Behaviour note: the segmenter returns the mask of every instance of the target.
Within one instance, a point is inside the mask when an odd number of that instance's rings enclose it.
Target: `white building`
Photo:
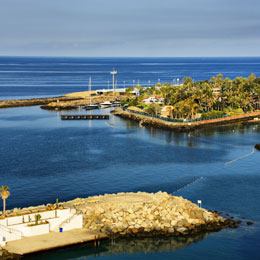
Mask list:
[[[72,229],[81,228],[83,227],[83,214],[77,214],[75,209],[66,208],[66,209],[53,210],[36,213],[27,214],[19,216],[11,217],[7,217],[0,220],[0,245],[4,247],[7,242],[21,239],[24,237],[40,235],[49,233],[51,231],[58,232],[63,231],[67,231]],[[35,215],[39,214],[41,217],[37,226],[35,223]]]

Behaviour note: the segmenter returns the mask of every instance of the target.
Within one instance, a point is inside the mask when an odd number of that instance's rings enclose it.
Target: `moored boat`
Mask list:
[[[108,108],[113,106],[113,105],[110,101],[106,101],[102,103],[100,103],[100,107],[103,108]]]

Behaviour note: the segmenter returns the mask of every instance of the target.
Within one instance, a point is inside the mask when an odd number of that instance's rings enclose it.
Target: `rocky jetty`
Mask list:
[[[84,214],[84,227],[90,230],[104,233],[111,236],[137,236],[162,235],[182,235],[197,234],[202,232],[217,231],[227,227],[238,227],[237,222],[233,220],[228,220],[222,217],[216,212],[211,212],[205,209],[199,207],[195,204],[181,197],[173,196],[165,192],[151,193],[140,192],[136,193],[123,193],[100,196],[93,198],[98,202],[91,204],[85,204],[79,207]]]
[[[30,106],[45,105],[53,102],[57,103],[65,101],[67,102],[70,101],[74,101],[80,99],[78,98],[77,98],[61,96],[61,97],[40,98],[27,99],[13,100],[4,100],[0,101],[0,108],[8,108],[17,107]]]
[[[156,128],[163,129],[178,131],[184,132],[187,131],[192,131],[196,129],[203,128],[213,127],[221,125],[231,125],[241,123],[245,123],[252,120],[257,116],[260,116],[260,112],[256,112],[251,114],[245,114],[237,116],[209,120],[193,122],[185,122],[181,123],[175,122],[171,122],[160,119],[147,116],[141,115],[137,113],[125,111],[121,108],[117,108],[111,112],[111,113],[122,118],[127,119],[141,123],[142,126],[148,126]]]

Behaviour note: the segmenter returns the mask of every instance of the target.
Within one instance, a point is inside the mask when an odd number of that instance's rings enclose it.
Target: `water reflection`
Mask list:
[[[59,256],[59,259],[84,259],[89,257],[106,256],[110,255],[129,254],[143,253],[168,252],[172,252],[178,250],[183,249],[189,246],[194,243],[196,243],[205,238],[210,234],[208,233],[203,233],[192,236],[178,237],[161,236],[155,237],[133,238],[122,238],[115,240],[108,240],[101,242],[101,246],[96,248],[91,244],[86,244],[48,252],[37,254],[27,257],[21,258],[28,260],[40,259],[38,260],[45,259],[49,260],[52,259],[58,259],[57,256]]]

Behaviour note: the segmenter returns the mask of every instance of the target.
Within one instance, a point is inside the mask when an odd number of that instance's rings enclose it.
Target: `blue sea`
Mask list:
[[[227,126],[198,130],[190,134],[145,127],[140,128],[137,123],[121,119],[112,115],[108,121],[60,121],[60,113],[86,113],[80,109],[67,112],[54,112],[43,110],[37,106],[31,107],[0,109],[0,185],[10,186],[11,195],[7,201],[7,208],[54,203],[57,197],[61,201],[98,194],[134,191],[156,192],[162,190],[193,201],[202,200],[202,207],[220,211],[223,215],[228,214],[243,221],[239,229],[226,229],[216,233],[201,234],[200,236],[183,238],[165,237],[118,239],[114,242],[104,241],[98,249],[86,244],[25,257],[25,259],[121,259],[125,260],[140,259],[260,259],[260,152],[253,150],[254,145],[260,142],[260,126]],[[51,96],[61,95],[70,92],[87,90],[88,77],[92,76],[93,88],[107,88],[111,79],[110,70],[118,69],[117,84],[122,88],[125,80],[127,88],[140,80],[140,85],[155,84],[159,78],[161,82],[170,82],[177,78],[182,79],[185,75],[197,80],[207,79],[221,72],[225,77],[248,76],[253,72],[260,77],[260,58],[103,58],[52,58],[0,57],[0,99]],[[109,113],[109,109],[105,109],[87,113]],[[255,222],[250,226],[246,225],[246,221]]]

